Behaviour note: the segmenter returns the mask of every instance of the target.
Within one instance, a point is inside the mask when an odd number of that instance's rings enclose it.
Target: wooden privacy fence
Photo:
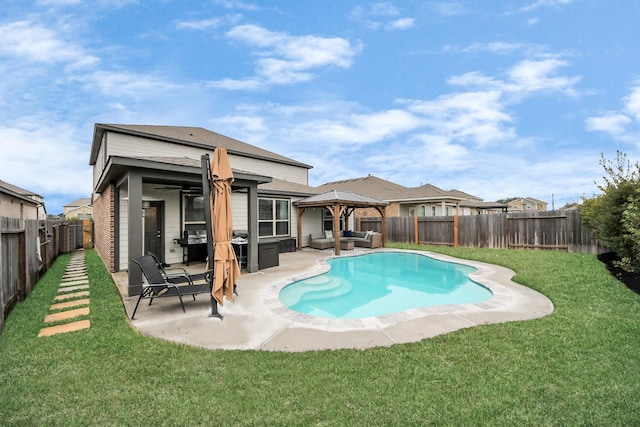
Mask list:
[[[20,221],[16,218],[0,217],[0,331],[3,330],[6,316],[17,302],[24,299],[31,293],[42,274],[47,271],[59,254],[74,251],[81,248],[90,248],[93,244],[93,221],[76,221],[62,222],[58,220],[49,220],[45,221],[31,220]]]
[[[608,250],[596,240],[592,238],[588,230],[581,220],[577,211],[552,211],[532,213],[509,213],[482,215],[436,217],[387,217],[387,241],[407,243],[484,248],[526,248],[560,250],[598,254]],[[381,231],[381,218],[362,218],[360,225],[362,230]]]

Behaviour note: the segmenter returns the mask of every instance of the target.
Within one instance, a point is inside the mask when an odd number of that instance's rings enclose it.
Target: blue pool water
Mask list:
[[[492,295],[490,290],[470,280],[468,275],[476,269],[469,266],[436,260],[427,256],[414,253],[384,252],[329,260],[330,270],[326,273],[289,284],[280,291],[280,299],[283,304],[293,310],[312,316],[331,318],[352,319],[390,314],[414,308],[437,305],[474,303],[488,300]]]

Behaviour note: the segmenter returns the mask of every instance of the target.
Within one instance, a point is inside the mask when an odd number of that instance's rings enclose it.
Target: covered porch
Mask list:
[[[127,270],[127,295],[137,295],[141,292],[142,274],[138,267],[132,267],[129,261],[152,251],[163,262],[173,264],[183,261],[184,240],[186,232],[205,230],[204,203],[202,196],[202,174],[201,161],[189,158],[171,158],[153,157],[141,158],[111,157],[97,188],[98,193],[113,185],[113,252],[115,272]],[[232,188],[237,206],[233,213],[238,215],[238,226],[247,234],[246,255],[246,272],[258,271],[258,185],[272,181],[270,177],[234,170],[234,181]]]

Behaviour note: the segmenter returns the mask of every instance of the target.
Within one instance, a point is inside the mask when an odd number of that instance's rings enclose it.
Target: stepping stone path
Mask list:
[[[71,332],[85,329],[90,327],[90,319],[78,319],[90,315],[89,302],[89,282],[86,270],[86,261],[84,251],[77,251],[72,255],[58,290],[58,295],[54,298],[54,302],[50,308],[53,312],[44,318],[45,323],[57,323],[56,325],[43,328],[39,332],[38,337],[50,336],[62,333]]]

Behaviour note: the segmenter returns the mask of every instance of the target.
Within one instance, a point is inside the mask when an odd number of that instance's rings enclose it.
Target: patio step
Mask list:
[[[73,254],[59,285],[58,294],[54,299],[54,302],[49,309],[56,312],[47,315],[44,319],[44,323],[58,323],[58,324],[42,328],[37,337],[47,337],[63,333],[78,331],[89,328],[91,325],[90,319],[82,318],[90,315],[89,282],[86,270],[86,259],[83,251],[78,251]]]

